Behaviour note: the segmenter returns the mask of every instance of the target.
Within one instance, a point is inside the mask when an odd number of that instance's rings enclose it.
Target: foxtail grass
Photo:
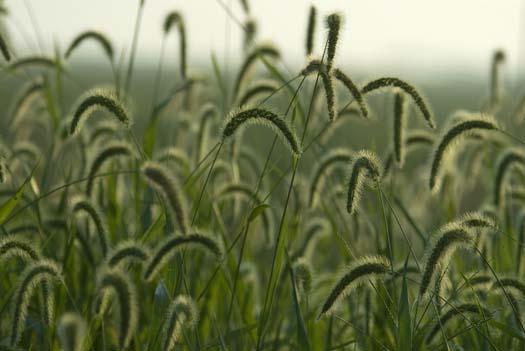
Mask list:
[[[181,191],[176,179],[164,165],[154,161],[148,161],[142,165],[141,170],[144,177],[151,187],[158,191],[163,197],[167,203],[172,220],[176,220],[179,227],[182,233],[186,234],[188,227],[186,213],[186,207],[182,196]]]
[[[439,229],[436,233],[434,233],[426,250],[425,266],[422,279],[420,284],[419,295],[422,296],[426,293],[433,277],[441,273],[443,267],[449,263],[452,254],[458,249],[463,247],[468,248],[473,244],[473,234],[463,226],[456,224],[448,224]]]
[[[179,37],[179,49],[180,71],[181,75],[185,80],[187,77],[187,55],[186,32],[185,27],[184,20],[182,16],[179,12],[171,12],[166,16],[163,27],[165,35],[169,33],[174,26],[176,26],[178,31]]]
[[[457,152],[457,143],[459,142],[460,138],[465,136],[472,131],[487,130],[499,130],[498,126],[494,120],[488,117],[480,117],[471,117],[454,125],[445,131],[435,150],[430,171],[429,186],[431,190],[437,189],[438,174],[444,162],[445,157],[452,152]]]
[[[340,278],[323,304],[320,311],[318,318],[326,315],[333,311],[335,304],[343,298],[347,296],[358,286],[379,276],[385,275],[390,272],[390,265],[388,259],[382,256],[368,256],[359,259],[352,263]]]
[[[435,123],[430,109],[428,104],[425,99],[421,94],[415,87],[408,83],[398,78],[392,77],[384,77],[372,81],[368,83],[362,88],[361,93],[365,95],[373,91],[384,88],[396,88],[400,89],[405,93],[410,96],[422,114],[429,127],[433,129],[435,128]]]
[[[191,297],[183,295],[179,295],[170,303],[163,325],[163,342],[162,340],[163,350],[172,351],[176,349],[176,346],[182,335],[183,330],[191,330],[196,326],[199,317],[197,307],[195,303]]]
[[[379,159],[373,152],[366,150],[361,150],[353,156],[350,166],[350,172],[347,191],[347,209],[348,213],[353,214],[357,209],[366,180],[370,180],[373,182],[378,182],[381,177],[381,173],[383,168]]]
[[[231,138],[240,127],[251,124],[262,124],[274,130],[282,139],[285,145],[287,145],[294,155],[299,155],[301,151],[297,137],[295,133],[284,119],[272,112],[261,108],[254,108],[244,107],[237,111],[232,112],[224,124],[222,131],[222,141]]]
[[[98,290],[102,297],[100,298],[105,298],[104,294],[108,293],[115,296],[118,306],[119,317],[118,334],[118,344],[120,349],[128,348],[137,330],[139,322],[138,299],[136,289],[129,276],[125,273],[119,270],[114,269],[101,272],[98,278]]]
[[[84,342],[86,335],[87,328],[86,323],[81,316],[77,313],[71,312],[67,312],[61,316],[58,322],[57,328],[57,332],[60,343],[62,350],[67,351],[82,351],[84,346]]]
[[[87,30],[77,35],[72,41],[68,47],[64,55],[66,59],[70,57],[73,52],[83,43],[89,40],[94,41],[100,45],[104,51],[110,62],[113,62],[114,54],[114,50],[110,40],[104,33],[94,30]]]
[[[314,49],[315,37],[316,29],[317,15],[317,11],[315,6],[311,5],[309,11],[307,27],[306,38],[306,55],[308,56],[312,54]]]
[[[151,281],[162,268],[177,252],[186,247],[199,247],[219,258],[221,257],[222,251],[218,243],[210,237],[199,233],[193,233],[183,236],[175,234],[165,240],[156,247],[150,258],[146,263],[143,276],[146,281]]]
[[[116,94],[110,90],[106,89],[92,89],[85,93],[79,100],[72,115],[69,131],[70,134],[78,133],[86,119],[87,119],[96,111],[103,110],[112,115],[126,127],[131,126],[131,118],[128,110],[124,104]]]
[[[16,346],[20,340],[23,331],[25,327],[27,317],[28,317],[29,308],[34,291],[38,286],[44,282],[50,282],[61,279],[61,271],[58,265],[53,260],[41,259],[28,266],[22,273],[17,284],[16,290],[13,296],[13,317],[11,323],[11,327],[10,346]]]

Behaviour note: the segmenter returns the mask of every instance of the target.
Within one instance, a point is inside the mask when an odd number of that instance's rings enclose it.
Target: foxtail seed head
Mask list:
[[[98,31],[93,30],[89,30],[81,33],[76,36],[71,43],[66,51],[65,55],[64,55],[66,59],[69,58],[73,51],[85,41],[92,40],[98,43],[103,49],[105,53],[111,62],[113,62],[114,51],[111,42],[108,37],[104,34]]]
[[[83,122],[96,111],[100,110],[104,110],[108,112],[112,115],[126,127],[131,126],[131,118],[127,109],[122,101],[117,97],[113,91],[106,89],[93,89],[85,93],[80,99],[73,113],[69,130],[70,134],[73,134],[79,131]]]
[[[454,150],[454,145],[461,137],[466,135],[470,132],[476,130],[498,130],[498,127],[495,121],[491,118],[478,116],[480,117],[471,117],[461,122],[454,125],[444,133],[434,153],[430,174],[429,183],[430,190],[436,189],[438,175],[447,154],[448,153]]]
[[[510,148],[507,150],[505,150],[499,158],[496,163],[496,175],[494,179],[493,193],[494,199],[494,205],[498,207],[504,204],[505,187],[507,178],[509,173],[513,166],[518,165],[525,166],[525,154],[521,148]]]
[[[44,282],[49,282],[61,279],[61,271],[59,266],[52,260],[43,259],[34,262],[30,265],[26,267],[22,273],[18,282],[16,290],[14,294],[13,317],[11,325],[11,330],[10,345],[15,347],[18,343],[25,327],[28,310],[35,288]]]
[[[183,236],[174,234],[159,244],[145,266],[144,273],[144,279],[147,281],[151,281],[159,271],[178,251],[184,247],[199,247],[219,258],[222,256],[222,251],[217,241],[210,237],[199,233],[194,233]]]
[[[433,235],[428,246],[426,254],[426,260],[423,276],[421,281],[419,295],[423,296],[426,292],[430,284],[432,279],[441,269],[449,261],[450,257],[456,249],[463,247],[470,247],[473,242],[473,235],[466,227],[452,223],[444,226]]]
[[[261,108],[254,108],[244,107],[239,110],[231,113],[223,127],[222,134],[222,139],[223,141],[233,136],[233,135],[239,127],[249,124],[261,124],[269,127],[275,131],[281,137],[284,142],[297,157],[301,152],[298,140],[295,134],[286,122],[286,121],[274,113]]]
[[[308,56],[312,54],[314,46],[317,16],[317,12],[316,7],[312,5],[310,8],[309,12],[307,28],[306,43],[306,55]]]
[[[185,80],[187,76],[187,53],[186,34],[184,20],[182,16],[179,12],[174,11],[168,14],[165,19],[163,28],[166,36],[174,25],[176,25],[179,33],[179,38],[180,62],[180,69],[181,75]]]
[[[338,43],[343,19],[341,14],[337,13],[333,13],[326,17],[325,23],[328,30],[327,46],[327,50],[326,54],[327,58],[327,70],[330,71],[333,65],[333,60],[334,60]]]
[[[347,200],[347,209],[348,213],[353,214],[358,206],[358,205],[365,180],[368,179],[374,182],[380,181],[382,168],[380,160],[373,152],[366,150],[361,150],[354,155],[350,167],[350,174],[348,183]]]
[[[102,271],[98,278],[98,290],[102,299],[107,298],[107,292],[114,294],[118,303],[119,316],[118,341],[120,348],[127,348],[137,330],[139,317],[138,304],[136,289],[128,274],[116,269],[110,270]]]
[[[375,90],[389,87],[396,88],[400,89],[410,96],[418,108],[421,112],[423,116],[430,128],[435,129],[435,123],[431,112],[428,104],[420,93],[415,87],[404,81],[398,78],[392,77],[384,77],[372,81],[368,83],[362,88],[361,93],[365,95]]]
[[[57,332],[61,347],[65,351],[82,351],[84,339],[86,335],[86,323],[78,313],[68,312],[61,316],[58,322],[57,328]]]
[[[346,296],[358,286],[367,281],[372,280],[378,276],[384,275],[388,273],[390,269],[390,266],[385,256],[367,256],[354,261],[348,268],[338,281],[327,298],[322,306],[318,318],[328,314],[332,311],[336,303]]]
[[[187,230],[186,207],[184,203],[175,177],[173,177],[167,168],[158,162],[148,161],[141,168],[142,174],[151,187],[161,193],[168,204],[172,220],[176,219],[183,234],[186,234]]]
[[[180,338],[183,329],[191,330],[196,326],[199,318],[199,315],[197,307],[194,301],[190,296],[180,295],[173,300],[168,308],[163,327],[163,350],[170,351],[175,350],[176,345]]]

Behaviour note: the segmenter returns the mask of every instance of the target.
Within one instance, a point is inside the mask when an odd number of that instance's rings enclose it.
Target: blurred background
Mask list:
[[[273,40],[281,49],[287,62],[294,64],[303,62],[305,29],[309,4],[315,4],[321,15],[337,10],[343,13],[346,19],[343,37],[338,56],[340,64],[371,70],[403,70],[434,74],[450,70],[466,74],[485,73],[490,61],[490,53],[497,48],[503,48],[508,55],[508,72],[516,71],[518,63],[523,56],[523,5],[521,0],[461,0],[422,1],[416,0],[370,0],[362,1],[320,0],[251,0],[251,11],[258,22],[259,39]],[[40,49],[49,50],[56,39],[64,48],[75,35],[85,29],[96,28],[108,34],[119,50],[129,49],[139,0],[5,0],[10,13],[10,32],[19,52],[33,52]],[[218,56],[227,55],[231,63],[240,60],[237,54],[242,46],[242,32],[235,19],[243,22],[245,18],[239,0],[146,0],[146,4],[139,42],[139,61],[146,63],[158,55],[161,43],[163,19],[168,12],[176,9],[185,16],[191,62],[209,63],[210,52],[215,52]],[[323,25],[317,27],[319,46],[325,32]],[[173,49],[176,50],[176,38],[173,38]],[[99,57],[95,52],[90,52],[94,58]],[[86,48],[86,56],[91,48]]]
[[[344,31],[337,56],[338,64],[359,81],[375,78],[382,75],[398,76],[419,85],[443,114],[458,108],[479,108],[480,101],[488,95],[489,70],[493,52],[497,49],[503,49],[507,58],[503,72],[503,79],[506,91],[512,95],[521,95],[519,75],[525,56],[525,43],[524,5],[522,0],[491,1],[487,0],[443,0],[439,1],[391,0],[344,1],[338,0],[250,0],[250,8],[258,27],[257,39],[275,42],[281,51],[287,67],[300,67],[305,63],[304,46],[308,8],[313,3],[322,17],[333,11],[340,11],[345,17]],[[241,61],[243,34],[239,24],[247,20],[239,0],[146,0],[143,20],[141,24],[137,55],[136,80],[148,85],[157,65],[162,39],[162,24],[167,13],[175,9],[184,15],[187,30],[189,66],[190,72],[210,73],[212,52],[219,60],[225,73],[233,73]],[[79,32],[88,29],[95,29],[105,32],[112,41],[118,54],[129,54],[139,0],[6,0],[4,4],[10,12],[6,24],[11,42],[19,57],[31,53],[52,53],[55,43],[63,50]],[[110,75],[110,68],[96,43],[86,43],[68,62],[78,73],[83,67],[90,75],[84,79],[103,80]],[[179,39],[174,34],[168,38],[165,55],[165,69],[176,71]],[[318,23],[316,40],[317,52],[321,52],[326,32],[323,23]]]

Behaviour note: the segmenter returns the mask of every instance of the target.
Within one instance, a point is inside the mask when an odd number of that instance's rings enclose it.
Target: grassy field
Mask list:
[[[4,111],[0,126],[0,271],[0,350],[516,350],[525,348],[522,306],[525,295],[522,262],[525,231],[524,144],[521,135],[525,104],[504,80],[505,52],[486,53],[493,60],[485,78],[464,82],[443,76],[414,83],[396,75],[378,76],[370,72],[352,72],[338,62],[342,15],[318,13],[313,6],[305,23],[305,65],[290,67],[275,46],[258,40],[254,21],[246,12],[244,50],[238,53],[242,64],[225,68],[213,55],[207,69],[193,68],[186,58],[186,30],[183,16],[176,11],[165,15],[163,39],[176,36],[179,56],[160,60],[164,65],[137,66],[135,46],[121,59],[104,33],[87,31],[48,55],[18,55],[7,35],[0,36],[0,47],[5,64],[0,85]],[[82,57],[89,42],[101,57],[91,66]]]

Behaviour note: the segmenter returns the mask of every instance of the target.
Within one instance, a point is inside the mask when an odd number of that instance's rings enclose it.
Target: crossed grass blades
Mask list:
[[[290,350],[439,350],[462,349],[499,350],[524,349],[523,303],[525,286],[522,276],[525,238],[525,153],[522,139],[516,134],[525,114],[525,98],[512,101],[504,79],[505,51],[493,51],[486,96],[480,96],[478,111],[459,110],[448,116],[435,115],[423,92],[403,77],[387,76],[360,82],[338,54],[338,47],[348,44],[344,29],[353,25],[339,13],[323,13],[312,5],[305,10],[304,64],[292,68],[277,46],[260,38],[259,22],[263,21],[246,0],[236,3],[242,14],[232,32],[243,40],[239,67],[225,66],[212,54],[212,72],[202,72],[190,61],[192,28],[181,11],[170,11],[162,23],[161,53],[151,87],[140,92],[134,64],[142,20],[150,2],[136,2],[137,16],[129,52],[119,53],[109,34],[88,27],[49,53],[17,54],[7,30],[0,32],[0,46],[7,78],[1,84],[13,84],[0,133],[0,258],[2,272],[0,306],[0,348],[12,350]],[[88,86],[76,64],[90,44],[112,70],[102,86]],[[11,29],[10,13],[1,5],[0,18]],[[175,42],[176,57],[168,57],[164,47]],[[353,139],[358,132],[371,136],[365,144]]]

